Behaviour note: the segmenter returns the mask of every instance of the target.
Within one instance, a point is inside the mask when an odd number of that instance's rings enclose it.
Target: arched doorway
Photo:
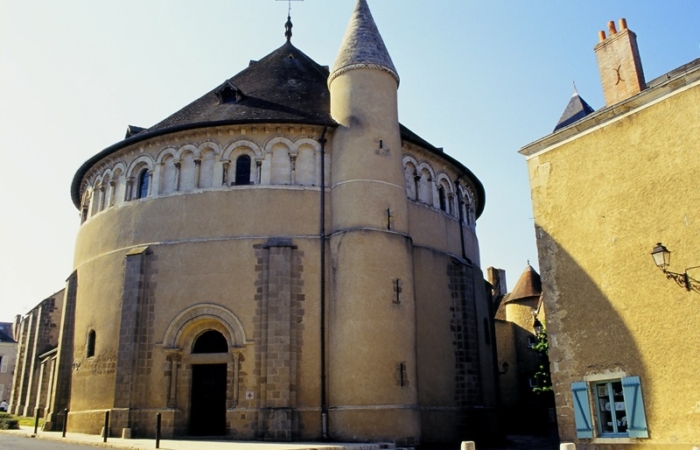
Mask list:
[[[190,434],[197,436],[221,436],[226,434],[226,399],[227,377],[227,364],[213,363],[215,364],[192,364],[192,371],[190,402]],[[204,354],[227,353],[229,348],[227,340],[218,330],[208,330],[198,336],[194,342],[191,354]]]

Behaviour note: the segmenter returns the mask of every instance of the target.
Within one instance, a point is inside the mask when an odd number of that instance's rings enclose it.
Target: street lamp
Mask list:
[[[666,275],[667,279],[673,279],[679,286],[683,287],[688,291],[694,290],[700,294],[700,281],[696,280],[689,276],[688,270],[693,269],[700,268],[700,266],[697,266],[686,268],[683,273],[678,273],[666,270],[670,265],[670,260],[671,252],[661,243],[657,243],[651,253],[651,255],[656,266]]]

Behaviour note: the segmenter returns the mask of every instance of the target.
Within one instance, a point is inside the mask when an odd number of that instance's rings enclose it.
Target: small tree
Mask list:
[[[534,375],[536,382],[536,386],[532,388],[532,392],[539,395],[542,394],[552,392],[551,376],[548,355],[549,348],[546,329],[542,328],[542,331],[537,336],[537,342],[532,348],[539,353],[538,363],[538,367]]]

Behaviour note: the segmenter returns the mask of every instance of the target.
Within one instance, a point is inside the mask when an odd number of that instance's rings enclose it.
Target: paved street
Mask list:
[[[72,433],[68,433],[66,438],[62,438],[59,432],[40,432],[36,438],[31,438],[33,428],[23,426],[21,431],[0,431],[0,450],[46,450],[50,449],[63,450],[74,450],[97,446],[109,448],[146,449],[155,448],[155,441],[151,439],[134,439],[126,440],[115,438],[110,438],[107,443],[103,443],[101,436]],[[236,442],[221,440],[162,440],[160,448],[171,450],[323,450],[380,450],[381,444],[305,443]],[[554,450],[558,449],[558,444],[552,444],[547,436],[508,436],[503,442],[497,445],[478,445],[476,450]],[[415,450],[459,450],[459,444],[452,445],[436,446],[422,446]]]

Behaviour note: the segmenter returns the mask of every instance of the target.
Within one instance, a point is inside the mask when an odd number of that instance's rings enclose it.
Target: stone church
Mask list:
[[[47,410],[47,422],[59,427],[67,407],[69,432],[99,433],[108,410],[111,436],[153,436],[157,412],[163,415],[163,435],[224,435],[235,439],[385,441],[407,444],[456,440],[494,429],[497,404],[493,315],[480,266],[476,221],[484,209],[485,196],[482,184],[469,169],[398,122],[398,75],[365,0],[358,0],[333,68],[320,65],[292,44],[292,23],[288,20],[283,45],[151,128],[129,127],[125,139],[97,153],[77,170],[70,192],[81,217],[73,271],[66,286],[56,357],[53,403]]]

